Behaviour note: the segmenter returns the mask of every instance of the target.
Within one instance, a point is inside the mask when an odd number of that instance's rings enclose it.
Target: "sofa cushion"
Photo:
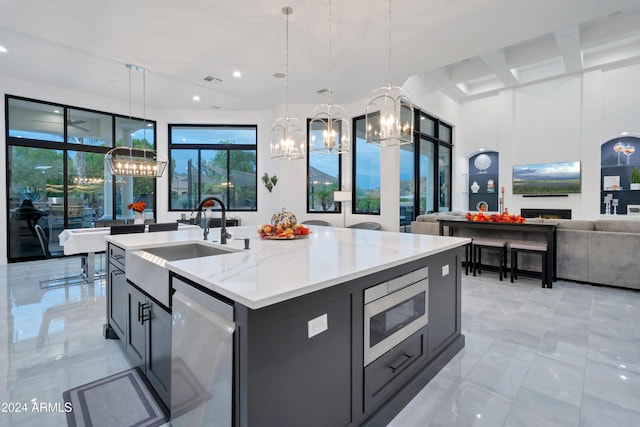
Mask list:
[[[557,266],[557,278],[586,282],[589,280],[589,255],[588,245],[590,236],[596,232],[591,231],[566,228],[558,228],[557,233],[556,260]]]
[[[640,233],[640,220],[623,220],[605,219],[595,220],[595,230],[598,231],[622,232],[635,233]]]
[[[640,236],[636,233],[612,232],[590,232],[588,242],[589,261],[588,266],[588,281],[592,283],[617,286],[638,289],[640,285],[638,278],[640,274],[640,263],[638,263],[636,254],[640,253]],[[612,220],[612,222],[636,222],[634,221],[620,221]]]
[[[543,218],[526,218],[525,221],[527,223],[545,223],[545,219]]]
[[[456,219],[465,217],[466,212],[460,211],[452,211],[450,212],[439,212],[428,214],[419,215],[415,218],[417,222],[437,222],[438,218],[443,219],[451,219],[452,217]]]
[[[424,221],[422,222],[416,221],[412,221],[411,226],[411,233],[418,234],[439,235],[439,223],[435,222],[428,222]],[[445,227],[445,235],[448,235],[448,227]]]
[[[592,231],[595,229],[595,225],[594,221],[588,220],[575,220],[560,219],[556,220],[552,220],[557,222],[557,229],[564,229],[585,230]]]
[[[420,215],[416,217],[416,221],[419,222],[437,222],[437,216],[434,214],[423,214],[425,215]]]

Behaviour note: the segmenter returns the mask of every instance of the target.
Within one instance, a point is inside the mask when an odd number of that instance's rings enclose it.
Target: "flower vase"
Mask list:
[[[134,216],[135,214],[134,220],[134,224],[144,224],[143,212],[140,212],[134,211]]]

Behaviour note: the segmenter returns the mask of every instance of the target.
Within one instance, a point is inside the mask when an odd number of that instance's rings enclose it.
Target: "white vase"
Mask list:
[[[471,186],[471,189],[473,193],[478,193],[480,187],[478,183],[475,180]]]
[[[144,222],[143,213],[141,212],[134,211],[135,218],[134,219],[134,224],[144,224]]]
[[[630,185],[630,189],[633,190],[640,190],[640,183],[631,183]]]

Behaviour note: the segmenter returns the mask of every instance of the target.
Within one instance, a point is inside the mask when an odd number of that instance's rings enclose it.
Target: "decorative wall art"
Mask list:
[[[270,193],[277,183],[277,179],[278,180],[276,175],[274,175],[270,177],[269,176],[267,172],[265,172],[261,179],[264,185],[268,190]]]
[[[610,191],[614,191],[621,190],[620,183],[620,176],[604,176],[603,179],[603,186],[604,190]]]

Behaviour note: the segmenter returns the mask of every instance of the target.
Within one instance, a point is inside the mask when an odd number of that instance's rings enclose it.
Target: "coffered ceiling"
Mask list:
[[[7,76],[127,102],[129,94],[129,63],[146,68],[146,104],[158,109],[199,109],[260,110],[285,103],[285,80],[273,75],[285,72],[285,18],[280,9],[290,5],[294,11],[289,20],[289,103],[314,104],[327,101],[326,90],[333,90],[332,101],[346,104],[366,99],[372,90],[387,83],[390,62],[392,82],[399,85],[412,76],[420,77],[430,89],[442,91],[459,101],[535,81],[599,67],[610,67],[640,61],[640,0],[497,0],[467,1],[435,0],[424,1],[392,0],[391,46],[389,50],[389,3],[384,0],[332,0],[332,55],[329,59],[329,0],[240,0],[232,1],[202,0],[115,0],[99,2],[91,0],[0,0],[0,43],[7,51],[0,54],[0,76]],[[142,102],[140,73],[132,73],[132,99],[137,105]],[[235,70],[243,74],[238,78],[231,75]]]

